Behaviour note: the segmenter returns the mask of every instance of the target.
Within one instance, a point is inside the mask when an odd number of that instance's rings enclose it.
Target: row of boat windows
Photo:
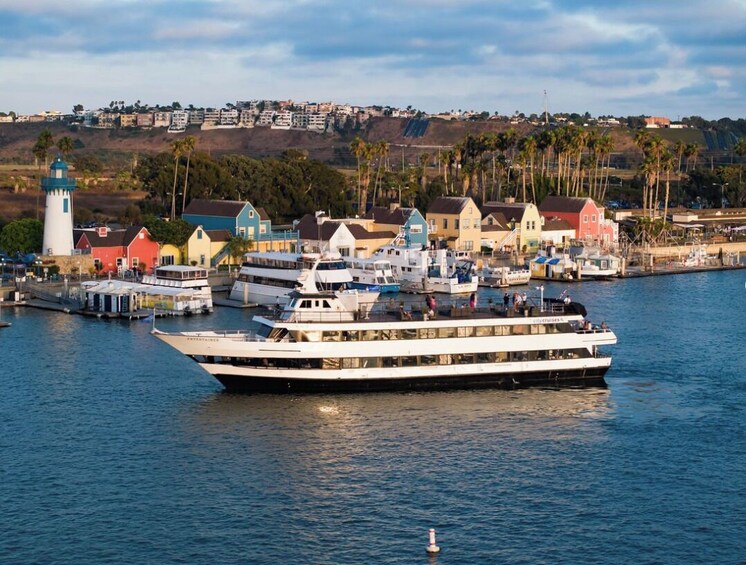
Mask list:
[[[591,358],[591,353],[585,348],[577,349],[559,349],[534,351],[486,352],[463,354],[451,354],[379,357],[342,357],[301,359],[220,357],[221,356],[195,356],[196,361],[202,362],[240,366],[294,369],[346,369],[369,368],[391,368],[425,366],[466,365],[507,362],[523,362],[570,359]]]
[[[480,326],[465,326],[430,328],[383,329],[361,330],[327,331],[322,332],[321,340],[327,342],[356,341],[378,341],[424,339],[504,336],[512,336],[569,333],[574,331],[570,325],[566,323],[559,324],[531,324]],[[293,331],[292,335],[296,341],[310,341],[302,331]],[[269,333],[269,339],[274,339],[276,335]]]
[[[298,286],[297,280],[286,280],[269,277],[250,275],[242,273],[238,276],[237,280],[241,282],[281,288],[294,289]],[[338,290],[342,288],[345,283],[341,282],[319,283],[317,280],[317,287],[329,290]],[[325,301],[324,308],[331,308],[328,302]],[[306,308],[312,308],[310,301],[309,304],[302,306]]]
[[[272,268],[288,270],[311,269],[317,260],[313,259],[303,258],[299,260],[287,260],[272,258],[252,257],[242,263],[242,267],[251,267]],[[346,269],[346,263],[342,260],[335,260],[331,261],[319,261],[316,270],[339,270]]]

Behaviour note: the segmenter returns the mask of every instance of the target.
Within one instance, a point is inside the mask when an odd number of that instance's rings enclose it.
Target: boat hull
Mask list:
[[[484,389],[488,388],[510,390],[535,387],[560,388],[581,388],[585,387],[606,388],[607,384],[603,378],[609,366],[556,370],[541,370],[529,372],[516,372],[485,374],[466,373],[457,375],[406,378],[332,379],[316,379],[312,378],[294,379],[279,377],[266,377],[248,376],[217,373],[213,375],[228,391],[246,393],[328,393],[351,392],[422,391],[468,389]]]

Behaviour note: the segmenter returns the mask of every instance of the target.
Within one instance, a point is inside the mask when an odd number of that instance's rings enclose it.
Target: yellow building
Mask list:
[[[442,197],[435,198],[431,204],[426,214],[428,226],[428,235],[431,242],[437,242],[437,247],[447,247],[452,249],[473,252],[479,252],[481,248],[481,212],[472,199],[468,197]]]
[[[515,231],[515,249],[520,253],[532,252],[537,250],[540,244],[542,227],[540,214],[536,205],[532,203],[518,203],[511,201],[504,202],[488,202],[482,206],[482,214],[486,216],[492,213],[501,213],[505,218],[510,228]]]

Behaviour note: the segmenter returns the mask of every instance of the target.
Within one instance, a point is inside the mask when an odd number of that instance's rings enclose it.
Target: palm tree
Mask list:
[[[682,140],[677,140],[673,147],[674,152],[677,158],[677,164],[676,171],[681,172],[682,159],[685,153],[686,149],[686,145]]]
[[[183,214],[186,204],[186,200],[188,184],[188,179],[191,155],[196,146],[197,140],[195,137],[190,135],[182,139],[182,150],[186,153],[187,157],[184,184],[182,195],[182,206],[181,210]]]
[[[40,134],[32,151],[37,158],[43,158],[45,170],[48,166],[48,150],[55,145],[50,129],[44,129]]]
[[[58,150],[61,152],[66,161],[68,156],[73,150],[74,148],[74,143],[72,139],[68,136],[64,136],[58,140],[57,145]]]
[[[176,190],[178,170],[178,165],[183,152],[183,141],[178,139],[171,142],[170,145],[171,151],[174,158],[174,175],[172,191],[171,208],[170,219],[174,221],[176,214]]]
[[[735,154],[739,156],[742,160],[746,153],[746,139],[741,137],[734,146],[733,150]],[[739,186],[741,186],[742,179],[743,163],[739,167]]]
[[[686,172],[692,170],[696,167],[697,157],[700,149],[697,143],[690,143],[692,144],[687,144],[684,153],[685,158],[686,156]]]
[[[666,174],[666,184],[663,218],[664,223],[667,217],[668,204],[670,195],[670,175],[674,168],[676,160],[675,154],[666,149],[661,157],[661,163],[662,169]]]
[[[360,202],[360,195],[362,183],[361,180],[361,158],[365,150],[366,143],[357,135],[350,144],[350,149],[355,156],[357,160],[357,201]]]

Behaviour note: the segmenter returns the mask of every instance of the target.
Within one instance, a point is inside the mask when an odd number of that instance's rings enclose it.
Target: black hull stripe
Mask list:
[[[572,387],[596,387],[607,388],[603,377],[608,367],[600,368],[545,371],[487,375],[464,375],[439,377],[392,379],[340,380],[305,379],[282,379],[218,374],[214,376],[230,391],[270,393],[341,392],[423,391],[461,389],[476,389],[493,388],[510,390],[533,387],[563,388]]]

